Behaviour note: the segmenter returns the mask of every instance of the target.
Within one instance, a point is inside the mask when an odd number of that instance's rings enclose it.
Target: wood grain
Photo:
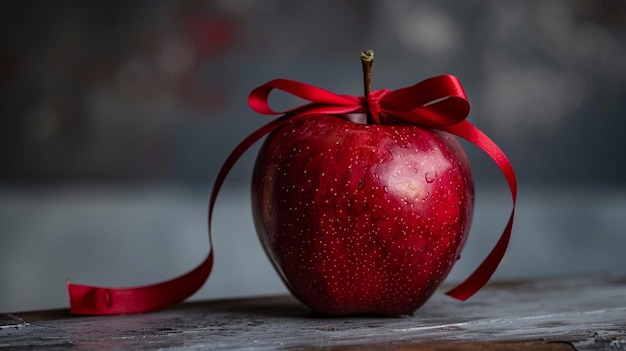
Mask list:
[[[66,309],[17,313],[0,318],[0,350],[26,350],[39,349],[62,350],[71,348],[93,350],[126,349],[140,350],[147,349],[255,349],[404,350],[579,350],[625,349],[626,345],[626,272],[589,277],[497,282],[489,285],[473,298],[465,302],[454,301],[439,293],[412,316],[393,318],[382,318],[363,316],[332,318],[316,315],[289,296],[190,302],[166,310],[142,315],[102,316],[72,316]]]

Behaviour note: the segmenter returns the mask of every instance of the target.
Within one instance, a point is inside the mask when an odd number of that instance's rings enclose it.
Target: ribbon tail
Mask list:
[[[192,271],[180,277],[160,283],[146,286],[127,288],[113,288],[97,287],[67,283],[70,299],[70,310],[72,314],[99,315],[141,313],[148,312],[167,307],[183,301],[197,291],[204,283],[210,274],[213,264],[213,253],[212,248],[206,259]]]
[[[199,290],[208,279],[212,270],[214,259],[211,228],[214,207],[220,190],[229,172],[240,157],[257,141],[265,135],[287,121],[291,115],[276,119],[260,128],[243,140],[231,153],[222,166],[214,183],[209,203],[208,218],[208,232],[210,248],[206,259],[193,270],[179,277],[160,283],[145,286],[126,288],[112,288],[88,286],[67,282],[70,302],[70,310],[72,314],[101,315],[143,313],[161,309],[183,301]]]
[[[484,260],[479,266],[467,279],[457,286],[445,294],[457,299],[463,301],[468,299],[481,289],[490,279],[505,255],[511,235],[514,218],[517,192],[517,183],[515,173],[510,162],[502,150],[488,137],[481,131],[469,122],[465,120],[457,124],[450,126],[439,128],[442,130],[458,136],[468,141],[476,146],[486,153],[497,165],[505,177],[511,193],[513,205],[507,224],[495,246]]]

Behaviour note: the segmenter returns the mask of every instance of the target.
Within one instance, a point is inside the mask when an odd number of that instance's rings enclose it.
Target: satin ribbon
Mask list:
[[[455,76],[441,75],[424,80],[412,86],[393,91],[385,90],[372,91],[368,97],[341,95],[310,85],[286,79],[273,80],[255,89],[250,93],[248,101],[251,108],[258,113],[269,115],[282,115],[257,130],[243,140],[229,155],[219,171],[210,196],[208,215],[208,230],[210,248],[206,259],[193,270],[181,276],[161,283],[145,286],[126,288],[114,288],[96,287],[67,283],[70,299],[70,311],[76,314],[117,314],[149,312],[181,302],[199,290],[209,277],[213,264],[213,250],[211,228],[214,207],[220,190],[228,174],[236,162],[251,146],[268,133],[295,118],[314,114],[343,115],[354,113],[365,113],[370,115],[374,123],[382,124],[407,123],[443,131],[456,135],[477,146],[493,160],[502,172],[508,184],[511,193],[513,204],[508,221],[495,246],[474,272],[464,281],[445,294],[459,300],[466,300],[480,290],[489,280],[505,255],[511,234],[515,211],[517,188],[516,177],[511,164],[501,149],[487,136],[465,119],[469,113],[470,105],[461,84]],[[274,111],[269,105],[269,94],[275,90],[280,90],[309,101],[305,105],[285,111]]]

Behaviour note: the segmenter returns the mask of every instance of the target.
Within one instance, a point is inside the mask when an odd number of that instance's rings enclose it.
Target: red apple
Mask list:
[[[474,189],[468,160],[459,143],[453,135],[408,124],[369,124],[354,122],[347,116],[309,115],[296,118],[270,133],[259,152],[252,177],[252,203],[255,226],[262,245],[288,288],[302,302],[314,310],[328,315],[367,314],[390,316],[411,314],[428,299],[443,281],[458,258],[469,231],[473,211]]]

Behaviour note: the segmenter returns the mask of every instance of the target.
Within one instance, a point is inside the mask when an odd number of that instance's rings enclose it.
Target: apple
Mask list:
[[[474,188],[468,159],[454,135],[409,124],[376,124],[359,122],[347,115],[308,115],[293,119],[270,133],[260,149],[254,168],[251,187],[254,223],[260,240],[273,265],[293,295],[314,310],[327,315],[367,314],[390,316],[411,314],[427,300],[444,280],[458,258],[469,231],[473,212]]]

